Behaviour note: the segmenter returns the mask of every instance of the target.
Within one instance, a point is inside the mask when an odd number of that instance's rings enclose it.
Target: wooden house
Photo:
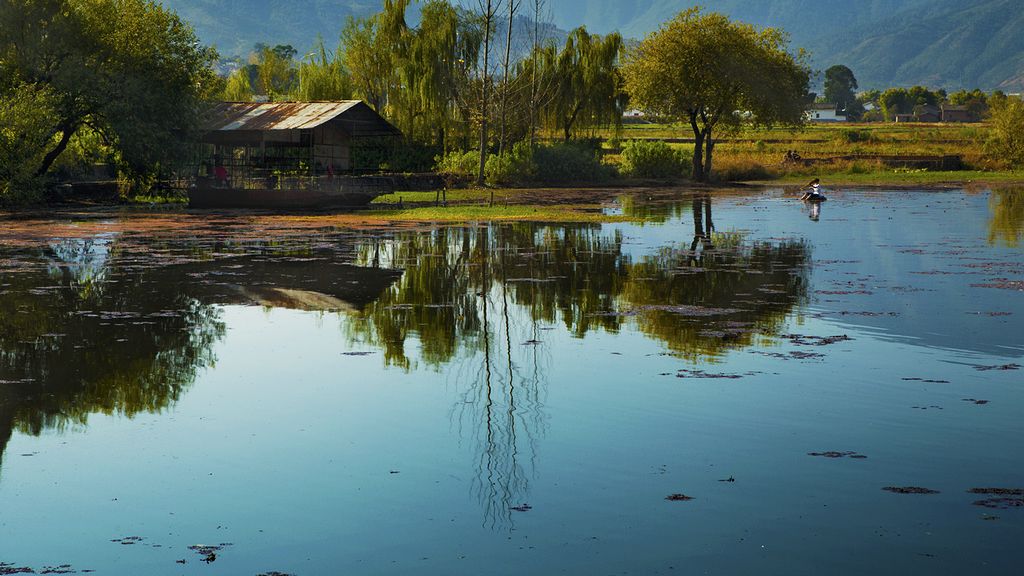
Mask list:
[[[360,100],[325,102],[275,102],[259,103],[223,102],[211,109],[203,125],[195,166],[195,183],[190,189],[190,205],[198,207],[238,207],[303,208],[362,205],[387,190],[385,177],[361,175],[377,166],[360,166],[352,150],[362,143],[397,137],[402,133]]]
[[[975,122],[977,120],[966,105],[955,105],[943,104],[941,107],[941,116],[942,122]]]

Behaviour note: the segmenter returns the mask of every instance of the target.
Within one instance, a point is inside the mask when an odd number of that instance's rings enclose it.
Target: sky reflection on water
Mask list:
[[[75,239],[0,244],[0,561],[41,570],[65,564],[106,574],[257,573],[664,573],[682,570],[730,573],[1011,573],[1024,528],[1023,508],[978,507],[971,487],[1024,488],[1020,450],[1022,391],[1021,193],[831,191],[815,221],[797,201],[769,192],[713,196],[626,196],[609,209],[646,217],[643,223],[593,225],[497,225],[382,234],[330,229],[289,233],[284,224],[272,240],[213,233],[150,235],[128,231]],[[224,545],[208,568],[196,544]],[[892,494],[888,487],[927,487],[938,494]],[[666,501],[675,492],[694,497],[690,502]]]

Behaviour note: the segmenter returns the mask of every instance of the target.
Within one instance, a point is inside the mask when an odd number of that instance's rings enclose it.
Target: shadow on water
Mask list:
[[[226,334],[218,305],[233,304],[272,306],[306,310],[359,311],[400,275],[399,271],[358,267],[312,249],[310,241],[248,243],[241,245],[219,242],[173,242],[112,235],[60,241],[39,248],[5,251],[0,263],[3,281],[0,285],[0,459],[14,431],[37,435],[46,430],[86,424],[90,413],[133,415],[144,412],[159,412],[173,404],[194,381],[198,371],[213,364],[212,346]]]

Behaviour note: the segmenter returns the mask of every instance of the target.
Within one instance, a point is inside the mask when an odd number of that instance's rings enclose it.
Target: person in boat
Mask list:
[[[805,186],[805,190],[801,198],[802,201],[817,202],[821,202],[826,200],[826,197],[820,193],[820,179],[815,178]]]

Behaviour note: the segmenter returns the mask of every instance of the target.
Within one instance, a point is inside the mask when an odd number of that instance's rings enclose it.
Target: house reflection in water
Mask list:
[[[39,249],[10,252],[0,265],[5,285],[0,291],[0,472],[5,448],[15,429],[29,435],[71,424],[84,424],[91,413],[118,413],[130,416],[145,412],[157,412],[173,404],[194,381],[198,371],[213,364],[212,346],[227,333],[218,306],[234,304],[284,307],[304,310],[361,311],[401,275],[400,271],[341,264],[306,247],[249,244],[243,247],[217,246],[215,258],[192,245],[160,244],[115,237],[67,241]]]

